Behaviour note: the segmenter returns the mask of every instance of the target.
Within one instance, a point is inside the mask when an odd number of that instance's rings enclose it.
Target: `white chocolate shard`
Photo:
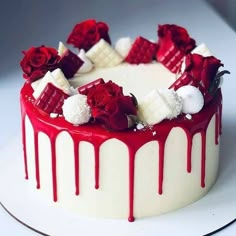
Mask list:
[[[115,66],[119,64],[123,61],[123,58],[118,53],[115,49],[112,48],[110,44],[105,41],[104,39],[99,39],[101,40],[97,43],[91,48],[86,52],[86,56],[95,64],[95,67],[111,67]]]
[[[163,120],[166,119],[172,119],[176,117],[181,113],[183,104],[182,98],[178,96],[176,92],[173,90],[168,89],[158,90],[156,89],[151,92],[145,96],[143,100],[139,103],[138,112],[139,119],[145,123],[152,125],[159,123]]]
[[[60,40],[58,47],[58,55],[61,56],[62,56],[67,49],[67,48]]]
[[[172,89],[163,89],[159,91],[161,92],[160,93],[164,99],[168,104],[170,106],[171,110],[172,111],[170,115],[165,118],[170,119],[176,118],[182,111],[183,105],[183,99]]]
[[[40,82],[35,89],[33,95],[36,100],[40,95],[49,82],[50,83],[51,83],[58,88],[64,91],[65,93],[70,94],[70,87],[71,87],[68,81],[65,77],[60,68],[56,69],[52,72],[48,71],[45,75],[40,81]]]
[[[85,49],[82,49],[80,50],[78,55],[80,59],[84,62],[82,66],[79,69],[77,73],[86,73],[92,70],[93,68],[93,64],[88,58],[86,55],[85,51],[83,50]]]
[[[199,45],[191,51],[191,54],[195,54],[193,53],[201,55],[204,57],[212,56],[212,54],[208,47],[203,43]]]
[[[198,88],[195,87],[190,85],[186,85],[179,88],[176,92],[183,100],[183,107],[182,112],[186,114],[193,114],[197,113],[203,108],[204,104],[204,98],[201,92]]]
[[[163,98],[158,90],[154,90],[145,96],[143,100],[139,102],[138,109],[138,116],[141,121],[147,124],[152,125],[159,123],[171,114],[171,108]]]
[[[116,43],[115,44],[115,48],[118,53],[123,57],[125,58],[128,54],[132,46],[133,42],[131,38],[127,37],[123,37],[119,39],[118,39]]]

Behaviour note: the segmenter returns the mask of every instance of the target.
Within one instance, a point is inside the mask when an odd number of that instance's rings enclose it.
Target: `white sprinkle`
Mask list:
[[[138,123],[136,126],[137,129],[140,130],[144,128],[145,127],[142,123]]]
[[[192,119],[192,115],[190,114],[186,114],[185,118],[186,117],[189,121],[190,120]]]
[[[56,113],[50,113],[50,117],[53,118],[57,118],[58,116],[58,114]]]
[[[156,131],[154,131],[152,133],[154,137],[156,135]]]

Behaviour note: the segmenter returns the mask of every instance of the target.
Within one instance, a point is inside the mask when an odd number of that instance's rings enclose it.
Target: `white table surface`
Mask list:
[[[1,9],[0,20],[1,24],[0,57],[0,106],[1,110],[0,117],[0,158],[2,157],[1,153],[1,149],[11,141],[11,138],[20,133],[21,129],[20,124],[19,91],[24,82],[20,68],[19,63],[22,57],[21,51],[27,49],[32,46],[37,46],[44,44],[48,46],[57,47],[59,40],[65,42],[68,34],[76,23],[89,18],[93,18],[107,22],[110,26],[110,35],[113,42],[120,37],[127,36],[134,38],[139,35],[143,36],[150,39],[156,39],[156,34],[157,24],[174,23],[186,27],[193,38],[195,38],[198,44],[203,42],[207,44],[216,57],[222,60],[225,65],[225,69],[229,70],[232,74],[226,77],[223,86],[224,101],[223,118],[222,154],[226,155],[232,155],[236,156],[236,149],[235,145],[236,135],[236,80],[234,76],[236,73],[235,58],[236,50],[236,34],[214,11],[214,10],[203,1],[187,0],[173,1],[175,0],[129,0],[111,1],[107,0],[99,1],[86,0],[88,1],[70,0],[66,1],[60,0],[53,0],[49,1],[9,1],[5,3],[1,3]],[[30,230],[18,223],[11,217],[0,207],[0,235],[23,236],[38,235]],[[236,235],[236,223],[235,223],[215,235]],[[176,232],[176,235],[181,235],[181,232]],[[232,124],[227,128],[228,123]]]

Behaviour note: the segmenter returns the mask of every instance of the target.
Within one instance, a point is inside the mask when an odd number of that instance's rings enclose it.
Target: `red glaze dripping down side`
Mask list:
[[[67,131],[71,136],[74,142],[75,184],[75,194],[79,196],[79,141],[85,141],[89,142],[94,146],[95,178],[95,188],[99,189],[99,147],[108,139],[115,138],[121,141],[127,145],[129,152],[129,157],[128,161],[129,165],[129,213],[128,220],[132,222],[134,219],[133,209],[134,203],[134,187],[135,155],[139,148],[150,141],[156,141],[159,145],[159,171],[157,191],[159,194],[163,194],[164,174],[164,161],[165,143],[168,136],[172,129],[176,127],[180,127],[185,131],[187,140],[186,161],[186,172],[191,173],[191,162],[192,140],[195,134],[200,133],[202,142],[201,159],[201,178],[199,181],[201,186],[205,187],[206,144],[206,131],[211,119],[215,114],[215,143],[218,144],[218,136],[221,132],[222,100],[220,89],[211,103],[204,107],[202,111],[197,114],[193,115],[191,120],[186,119],[184,114],[173,120],[166,120],[156,125],[149,129],[137,131],[130,130],[123,132],[110,132],[99,126],[92,124],[78,126],[74,126],[66,121],[63,117],[52,119],[33,105],[32,90],[30,83],[26,83],[21,90],[22,133],[23,149],[24,153],[25,173],[27,179],[28,177],[27,152],[25,126],[25,117],[27,115],[33,127],[35,136],[35,162],[37,187],[40,187],[40,175],[39,164],[40,160],[38,154],[37,139],[39,131],[45,133],[51,141],[52,174],[53,192],[53,200],[58,201],[57,190],[56,151],[55,149],[56,137],[62,131]],[[156,135],[152,135],[155,131]],[[34,178],[30,176],[28,178]]]

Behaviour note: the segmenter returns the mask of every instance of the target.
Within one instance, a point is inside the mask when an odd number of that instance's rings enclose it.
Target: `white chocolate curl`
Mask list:
[[[204,98],[201,92],[198,88],[195,87],[190,85],[186,85],[179,88],[176,92],[183,100],[183,107],[182,112],[186,114],[193,114],[197,113],[203,108],[204,102]]]
[[[123,38],[118,39],[115,45],[115,48],[118,53],[123,57],[125,58],[128,54],[132,46],[133,42],[131,39],[132,38],[127,37],[123,37]]]
[[[64,103],[62,107],[63,113],[64,116],[67,121],[75,125],[79,125],[84,124],[88,122],[91,116],[90,108],[87,103],[87,97],[84,95],[80,94],[76,94],[76,95],[71,96],[66,99],[65,99]]]

